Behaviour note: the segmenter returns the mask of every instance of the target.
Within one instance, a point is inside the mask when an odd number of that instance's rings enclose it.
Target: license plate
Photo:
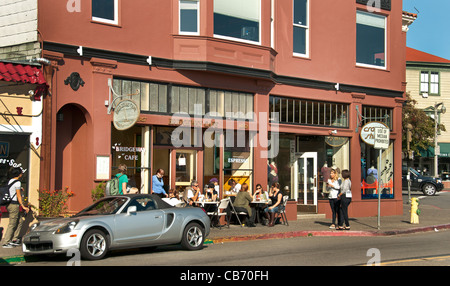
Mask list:
[[[37,243],[41,240],[40,239],[39,237],[31,237],[30,240],[30,242],[35,243]]]

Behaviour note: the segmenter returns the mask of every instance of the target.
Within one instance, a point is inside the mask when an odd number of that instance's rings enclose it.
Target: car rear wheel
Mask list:
[[[97,260],[101,259],[105,256],[108,251],[108,239],[106,234],[102,230],[97,229],[90,230],[83,236],[80,247],[80,252],[83,259],[90,260]]]
[[[193,222],[188,224],[183,233],[181,244],[185,249],[192,250],[199,250],[203,248],[203,243],[205,238],[204,235],[204,229],[200,224]]]
[[[432,184],[428,183],[424,185],[422,189],[424,194],[428,196],[432,196],[436,194],[436,186],[435,186]]]

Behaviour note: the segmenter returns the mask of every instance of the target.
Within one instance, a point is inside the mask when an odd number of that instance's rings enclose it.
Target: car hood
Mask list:
[[[95,216],[81,216],[77,217],[59,218],[40,221],[39,222],[39,226],[34,229],[34,231],[55,231],[60,227],[67,223],[68,223],[72,221],[85,221],[91,219],[98,219],[99,217],[103,217],[103,215],[99,215]]]

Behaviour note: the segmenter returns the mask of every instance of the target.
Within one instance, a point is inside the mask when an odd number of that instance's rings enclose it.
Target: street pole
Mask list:
[[[377,227],[379,231],[381,227],[381,186],[382,182],[381,181],[381,176],[379,171],[378,174],[378,212]],[[378,168],[378,170],[381,170],[381,165],[382,149],[379,149]]]

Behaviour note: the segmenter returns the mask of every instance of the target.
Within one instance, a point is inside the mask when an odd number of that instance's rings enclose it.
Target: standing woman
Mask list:
[[[18,168],[14,168],[11,173],[11,178],[8,183],[9,187],[9,195],[12,199],[11,203],[7,206],[7,210],[9,214],[9,222],[7,230],[5,235],[3,248],[12,248],[21,245],[21,241],[20,234],[22,227],[23,223],[26,219],[23,219],[24,214],[20,210],[20,206],[27,214],[30,209],[23,204],[22,195],[23,189],[20,181],[23,175],[22,171]]]
[[[349,170],[343,170],[342,173],[342,177],[344,180],[341,187],[341,191],[339,195],[338,195],[340,199],[341,203],[340,207],[339,224],[339,228],[340,230],[345,229],[346,230],[350,230],[350,226],[348,218],[348,207],[351,202],[352,199],[351,186],[350,174]],[[345,220],[346,227],[344,229],[343,224],[344,220]]]
[[[330,227],[329,226],[330,229],[334,228],[338,229],[336,226],[336,218],[338,217],[339,213],[339,207],[340,201],[338,200],[338,196],[340,189],[340,184],[337,171],[336,169],[332,169],[330,174],[330,178],[327,183],[327,186],[329,190],[329,201],[332,213],[332,223]]]

